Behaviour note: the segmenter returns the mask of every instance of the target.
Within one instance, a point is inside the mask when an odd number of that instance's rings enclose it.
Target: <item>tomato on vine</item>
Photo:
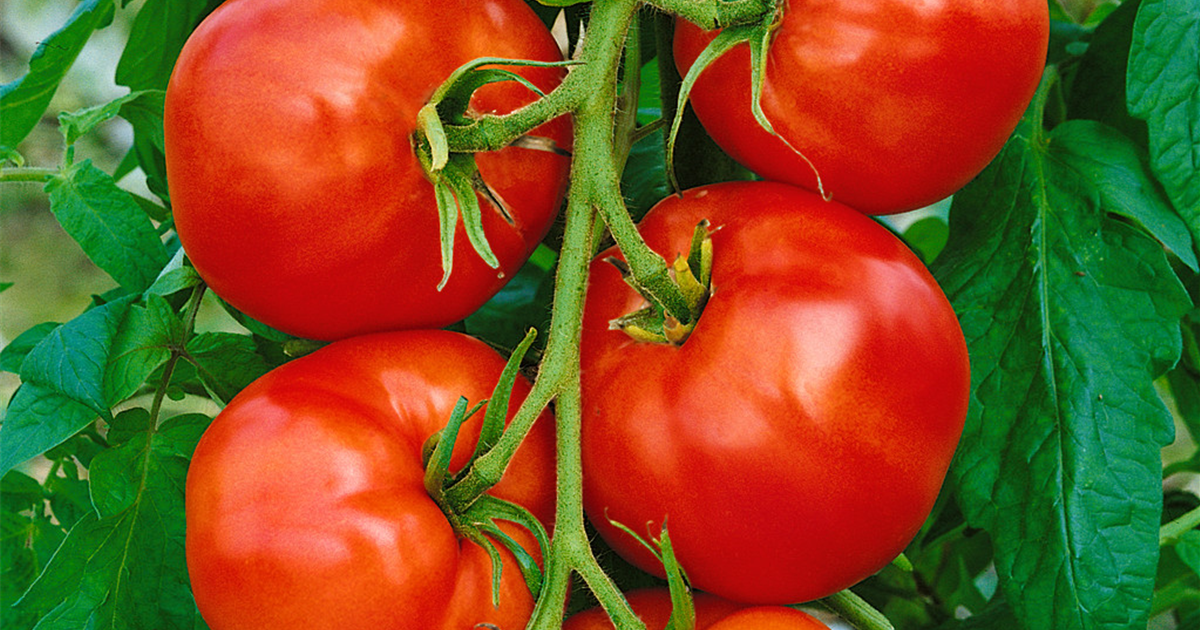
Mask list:
[[[818,189],[814,168],[825,192],[837,201],[873,215],[899,212],[929,205],[955,192],[981,171],[1003,146],[1029,103],[1043,73],[1049,36],[1049,15],[1046,0],[960,0],[934,3],[905,0],[792,0],[785,5],[769,46],[760,104],[779,137],[767,133],[752,116],[750,54],[747,45],[737,46],[704,70],[691,93],[691,103],[709,135],[734,158],[765,178]],[[674,44],[677,65],[685,74],[715,34],[678,19]]]
[[[213,629],[265,628],[396,629],[466,630],[480,623],[522,628],[534,607],[532,597],[511,554],[505,549],[498,609],[492,603],[492,566],[484,548],[460,538],[424,487],[423,447],[429,437],[444,427],[461,395],[476,403],[489,397],[506,362],[479,340],[448,331],[407,331],[363,336],[341,341],[277,368],[245,389],[218,415],[197,446],[186,481],[187,567],[199,610]],[[548,413],[537,420],[492,495],[522,505],[545,524],[552,520],[554,508],[554,445],[552,420]],[[451,460],[451,471],[462,466],[479,434],[482,410],[464,423]],[[504,531],[534,555],[539,547],[527,531],[503,525]],[[513,412],[530,390],[527,382],[518,378],[509,409]]]
[[[483,229],[500,266],[492,270],[471,247],[461,223],[457,228],[452,273],[440,291],[439,218],[434,191],[412,147],[418,112],[434,91],[460,65],[480,57],[558,61],[562,57],[551,35],[532,11],[520,0],[422,2],[351,0],[240,0],[223,4],[201,24],[185,45],[167,91],[165,122],[166,159],[175,225],[190,260],[216,293],[247,314],[287,333],[324,340],[400,328],[440,327],[469,315],[502,287],[544,237],[557,212],[565,189],[569,158],[554,151],[515,147],[476,156],[480,176],[491,190],[491,200],[483,200]],[[470,102],[473,113],[506,113],[535,99],[537,94],[515,81],[482,86]],[[569,121],[562,117],[531,131],[565,150],[571,142]],[[544,92],[562,80],[561,68],[514,68]]]
[[[605,258],[620,255],[611,249],[592,262],[581,347],[584,506],[602,536],[619,553],[643,569],[661,574],[662,564],[613,521],[652,537],[666,521],[676,558],[696,588],[745,603],[795,603],[827,596],[860,581],[893,560],[915,535],[934,504],[963,427],[969,393],[969,366],[963,335],[949,302],[921,262],[900,240],[865,215],[779,182],[713,184],[662,200],[639,226],[649,246],[669,259],[688,251],[695,227],[703,218],[711,221],[711,294],[689,337],[679,345],[639,342],[609,323],[647,305]]]

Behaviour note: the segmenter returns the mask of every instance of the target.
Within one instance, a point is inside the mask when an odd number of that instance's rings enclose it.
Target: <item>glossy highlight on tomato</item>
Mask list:
[[[521,0],[448,0],[434,3],[399,0],[231,0],[214,11],[190,37],[177,62],[166,96],[165,145],[171,202],[177,231],[190,260],[215,292],[246,314],[292,335],[327,340],[383,330],[442,327],[473,312],[505,284],[543,238],[560,207],[570,160],[554,152],[514,147],[477,156],[480,174],[505,206],[512,222],[483,200],[484,230],[501,268],[490,269],[470,245],[460,220],[455,240],[453,273],[443,291],[436,290],[442,277],[436,197],[410,145],[418,110],[458,66],[482,56],[556,61],[562,57],[547,29]],[[473,113],[508,113],[538,96],[516,82],[486,85],[471,99]],[[558,85],[564,71],[552,68],[513,68],[545,92]],[[571,140],[569,119],[560,118],[531,131],[567,149]]]
[[[705,593],[698,592],[693,594],[695,614],[695,630],[828,630],[827,626],[804,612],[780,606],[760,607],[749,607]],[[664,630],[670,618],[672,610],[669,590],[660,588],[648,588],[625,593],[626,598],[634,612],[645,624],[648,630]],[[563,624],[563,630],[611,630],[614,626],[603,609],[597,607],[575,614]]]
[[[460,395],[475,403],[490,397],[505,361],[482,341],[449,331],[407,331],[363,336],[335,343],[274,370],[245,389],[218,415],[199,443],[191,463],[186,485],[187,565],[199,611],[213,630],[288,628],[355,630],[469,630],[479,623],[522,628],[532,612],[533,600],[511,555],[505,549],[499,610],[492,607],[490,561],[484,548],[458,537],[423,485],[422,448],[428,437],[445,426]],[[524,506],[545,523],[552,522],[554,506],[553,420],[547,412],[535,425],[492,494]],[[475,446],[483,409],[462,426],[450,470],[461,467]],[[502,524],[530,553],[537,554],[537,544],[527,532]],[[511,415],[529,391],[528,382],[518,379],[509,408]]]
[[[871,215],[893,213],[929,205],[955,192],[980,172],[1002,148],[1030,101],[1044,70],[1049,35],[1049,15],[1046,0],[789,0],[771,43],[761,99],[764,113],[786,143],[763,130],[751,113],[750,53],[746,44],[737,46],[700,74],[690,101],[707,132],[730,155],[765,178],[817,189],[813,169],[788,144],[808,158],[819,173],[824,190],[835,200]],[[674,44],[677,65],[684,74],[715,34],[679,19]]]
[[[711,221],[713,253],[712,293],[693,332],[681,346],[636,342],[609,322],[647,305],[605,258],[618,252],[605,251],[592,264],[582,340],[584,506],[601,535],[618,553],[643,569],[661,574],[661,564],[610,520],[623,524],[644,537],[657,537],[665,518],[676,557],[696,588],[745,603],[780,604],[808,601],[837,592],[880,570],[906,547],[932,509],[962,431],[969,395],[969,365],[963,334],[949,302],[924,266],[900,240],[867,216],[798,188],[769,181],[704,186],[664,200],[649,212],[639,227],[649,246],[670,260],[687,251],[695,227],[703,218]]]

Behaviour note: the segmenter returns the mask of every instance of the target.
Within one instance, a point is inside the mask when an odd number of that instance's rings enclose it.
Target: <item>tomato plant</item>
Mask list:
[[[5,628],[181,629],[278,626],[554,629],[592,600],[615,629],[642,630],[664,623],[632,589],[661,585],[656,561],[609,518],[657,544],[677,596],[686,579],[744,601],[818,598],[833,627],[860,630],[1179,630],[1200,627],[1200,310],[1200,177],[1194,151],[1200,120],[1200,0],[228,0],[6,0],[0,28],[0,398],[0,618]],[[693,84],[683,69],[717,31],[706,58],[728,51]],[[493,409],[457,436],[467,397]],[[802,190],[811,175],[810,158],[832,203]],[[720,622],[767,627],[756,609]],[[950,200],[908,214],[868,218],[947,196]],[[496,497],[523,502],[554,528],[547,538],[535,517]],[[480,436],[468,464],[451,447]],[[677,108],[689,89],[700,118]],[[696,607],[704,617],[715,595],[696,594]],[[553,492],[547,417],[553,407]],[[520,372],[516,403],[501,402]]]
[[[533,603],[512,558],[505,559],[499,610],[493,610],[489,592],[493,572],[486,550],[457,536],[441,510],[425,492],[422,450],[427,438],[444,427],[460,395],[477,402],[489,397],[505,361],[480,341],[446,331],[415,331],[364,336],[336,343],[275,370],[248,387],[221,412],[197,446],[187,480],[187,559],[190,578],[201,613],[213,628],[305,627],[310,628],[469,628],[480,622],[516,627],[526,622]],[[553,428],[549,417],[542,419],[513,462],[512,472],[494,489],[497,496],[522,504],[548,524],[553,518]],[[461,467],[473,449],[482,412],[465,424],[452,461],[452,470]],[[529,388],[521,381],[514,400],[519,403]]]
[[[804,612],[784,607],[749,607],[703,593],[696,593],[694,597],[695,615],[695,630],[829,630],[826,626]],[[625,594],[633,609],[645,623],[648,630],[664,630],[671,616],[672,608],[669,592],[664,589],[642,589]],[[575,614],[563,624],[563,630],[610,630],[614,627],[602,608],[595,608]]]
[[[305,338],[332,339],[388,329],[445,326],[473,312],[505,284],[545,235],[561,203],[569,160],[552,152],[516,147],[478,157],[478,169],[503,209],[483,203],[483,227],[500,266],[492,270],[469,245],[463,225],[457,226],[452,274],[440,291],[439,222],[435,194],[411,146],[419,111],[437,87],[460,65],[484,56],[549,61],[561,59],[557,47],[540,20],[519,0],[445,3],[348,0],[259,0],[223,4],[189,37],[168,86],[165,117],[166,159],[175,223],[191,262],[219,296],[266,324]],[[529,88],[510,82],[479,89],[470,105],[477,114],[506,113],[537,98]],[[560,69],[526,68],[517,70],[544,91],[555,87],[562,73]],[[564,119],[533,131],[569,148],[570,128]]]
[[[1043,0],[970,0],[963,2],[915,3],[908,0],[808,0],[787,2],[768,51],[761,106],[779,138],[762,129],[751,112],[750,48],[742,44],[702,72],[690,100],[707,131],[730,155],[764,177],[817,189],[814,170],[819,174],[823,190],[835,200],[868,213],[894,213],[934,203],[962,187],[996,156],[1018,122],[1039,82],[1045,61],[1049,33],[1047,3]],[[674,50],[682,72],[688,70],[713,35],[682,19],[678,22]]]
[[[789,185],[762,182],[721,184],[691,190],[657,204],[638,227],[650,246],[668,258],[688,251],[694,227],[704,218],[712,223],[711,295],[691,335],[680,345],[636,342],[609,323],[646,305],[642,296],[630,288],[603,252],[593,266],[582,341],[584,502],[594,524],[612,546],[644,570],[662,570],[644,548],[609,522],[622,523],[646,537],[667,523],[677,558],[697,588],[741,602],[785,604],[823,597],[864,579],[891,561],[913,538],[933,506],[962,430],[970,387],[966,345],[951,306],[923,265],[902,242],[861,214]]]

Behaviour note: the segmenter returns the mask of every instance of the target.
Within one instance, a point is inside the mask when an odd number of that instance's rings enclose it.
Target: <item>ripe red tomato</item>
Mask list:
[[[459,65],[483,56],[553,61],[562,58],[547,29],[521,0],[449,0],[438,2],[395,0],[238,0],[225,3],[204,21],[184,46],[167,91],[165,122],[167,170],[176,227],[185,249],[201,276],[228,302],[260,321],[298,336],[327,340],[383,330],[442,327],[471,313],[493,295],[526,259],[546,233],[561,202],[570,160],[549,152],[516,147],[477,156],[480,172],[508,207],[512,225],[484,201],[484,228],[501,269],[490,269],[472,249],[460,223],[455,242],[453,275],[441,293],[436,290],[442,276],[434,189],[423,174],[410,144],[418,110]],[[471,100],[474,112],[504,114],[536,98],[529,89],[511,82],[486,86]],[[562,70],[522,68],[515,70],[547,92],[561,80]],[[563,117],[532,132],[570,146],[570,122]]]
[[[807,614],[797,610],[780,606],[760,607],[749,607],[697,591],[694,595],[696,619],[695,630],[828,630],[827,626]],[[671,604],[669,592],[665,589],[644,589],[626,593],[626,597],[634,611],[650,630],[664,630],[671,616]],[[563,624],[563,630],[611,630],[614,626],[601,608],[593,608],[574,615]]]
[[[670,260],[687,249],[695,224],[706,217],[713,223],[712,294],[691,336],[680,346],[635,342],[608,322],[646,305],[603,258],[617,253],[606,251],[592,264],[582,340],[584,507],[601,534],[621,555],[645,570],[661,573],[661,565],[631,537],[609,524],[610,518],[645,536],[657,535],[665,518],[676,556],[696,588],[741,602],[780,604],[813,600],[845,588],[876,572],[904,549],[930,512],[960,437],[968,403],[969,369],[964,338],[952,308],[931,275],[900,240],[866,216],[798,188],[768,181],[705,186],[659,202],[639,227],[650,246]]]
[[[1015,127],[1037,87],[1045,62],[1050,30],[1046,0],[961,0],[936,2],[907,0],[794,0],[788,4],[770,47],[762,98],[763,110],[777,132],[813,162],[833,199],[871,214],[893,213],[928,205],[953,193],[981,171],[998,152]],[[696,84],[690,100],[707,131],[731,156],[766,178],[815,189],[816,180],[810,167],[780,140],[764,131],[751,115],[749,49],[741,44],[707,69]],[[677,23],[674,54],[683,73],[715,35],[682,20]]]
[[[202,615],[214,630],[261,628],[470,630],[477,622],[523,628],[534,604],[514,560],[506,551],[499,610],[491,606],[491,564],[483,548],[459,538],[423,486],[422,446],[430,435],[444,427],[460,394],[476,402],[490,396],[505,361],[481,341],[448,331],[409,331],[365,336],[342,341],[280,367],[249,386],[218,415],[195,451],[186,485],[187,561],[193,592]],[[543,416],[523,444],[493,495],[524,505],[546,523],[552,518],[554,501],[553,420]],[[482,410],[463,425],[451,470],[462,465],[478,435]],[[528,383],[519,378],[510,406],[513,411],[528,392]],[[536,554],[532,537],[515,527],[507,530]]]

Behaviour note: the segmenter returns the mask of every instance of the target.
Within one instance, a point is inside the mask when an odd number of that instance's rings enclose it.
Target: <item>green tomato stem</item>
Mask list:
[[[10,167],[8,168],[0,168],[0,182],[45,182],[58,175],[59,169],[32,167]]]
[[[843,618],[848,623],[859,630],[894,630],[894,626],[884,615],[860,597],[847,589],[820,600],[820,603]]]
[[[1160,547],[1170,546],[1176,544],[1179,538],[1185,533],[1199,526],[1200,526],[1200,508],[1197,508],[1162,526],[1160,530]]]
[[[585,529],[582,501],[581,408],[579,349],[589,264],[595,247],[597,211],[605,221],[627,260],[635,282],[677,319],[687,322],[690,315],[685,298],[670,276],[666,261],[644,243],[621,198],[619,165],[623,159],[614,134],[619,124],[617,84],[631,22],[642,4],[639,0],[595,0],[578,65],[572,68],[560,86],[545,97],[506,116],[485,116],[467,125],[444,127],[451,152],[492,150],[502,148],[537,126],[559,115],[573,113],[575,128],[574,153],[563,243],[559,259],[550,329],[536,382],[491,452],[479,458],[453,492],[473,493],[499,481],[511,458],[543,409],[556,399],[557,493],[556,522],[545,567],[543,588],[528,629],[551,630],[561,627],[562,612],[573,571],[581,576],[620,630],[644,630],[645,626],[633,613],[623,595],[595,560]],[[710,9],[727,3],[712,1]],[[738,6],[763,0],[747,0]]]

